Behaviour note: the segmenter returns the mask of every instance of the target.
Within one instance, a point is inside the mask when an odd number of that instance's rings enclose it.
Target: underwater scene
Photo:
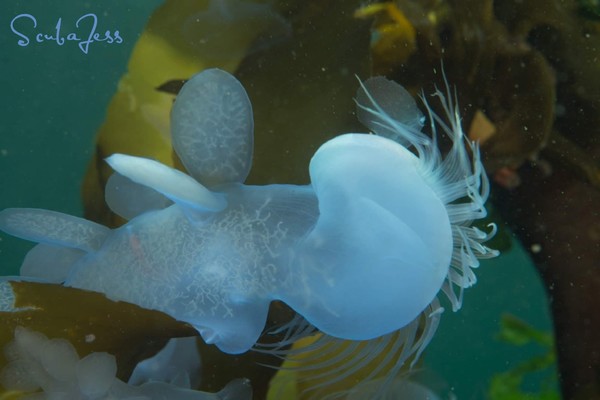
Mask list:
[[[91,1],[3,0],[0,6],[1,123],[0,128],[0,399],[105,399],[324,400],[328,399],[493,400],[600,400],[600,2],[592,0],[344,0],[118,0]]]

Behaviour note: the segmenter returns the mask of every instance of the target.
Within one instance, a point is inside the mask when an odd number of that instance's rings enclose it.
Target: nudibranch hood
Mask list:
[[[437,295],[447,275],[452,253],[452,235],[449,218],[444,205],[421,175],[419,169],[419,158],[396,142],[375,135],[345,134],[329,141],[320,147],[310,162],[311,182],[318,200],[319,218],[314,228],[300,244],[294,269],[304,276],[300,279],[308,288],[304,293],[291,290],[281,294],[281,299],[297,310],[310,322],[329,335],[350,339],[365,340],[380,336],[398,329],[415,319]]]

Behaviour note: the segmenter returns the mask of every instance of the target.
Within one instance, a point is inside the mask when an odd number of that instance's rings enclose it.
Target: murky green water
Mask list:
[[[129,55],[152,11],[162,1],[154,0],[129,0],[94,2],[70,1],[25,1],[5,0],[0,5],[0,83],[0,209],[11,207],[37,207],[78,215],[82,215],[81,184],[89,160],[95,150],[94,143],[95,134],[105,117],[107,105],[125,71]],[[511,313],[541,330],[551,331],[551,323],[545,293],[533,265],[522,248],[514,241],[511,250],[490,261],[484,261],[477,273],[479,281],[475,287],[466,291],[463,309],[456,313],[446,309],[436,336],[425,352],[423,367],[435,374],[438,384],[445,385],[460,399],[484,399],[492,376],[512,368],[540,352],[535,346],[517,347],[496,341],[501,314]],[[74,43],[67,42],[61,46],[52,40],[19,47],[18,38],[10,29],[11,21],[21,13],[36,17],[39,32],[55,33],[58,18],[62,19],[63,32],[76,31],[75,21],[89,12],[98,16],[99,29],[119,30],[123,44],[91,43],[86,54]],[[32,245],[2,233],[0,237],[0,275],[16,275],[22,257]],[[25,17],[14,23],[32,32],[30,17]],[[526,382],[526,388],[535,388],[539,380],[534,378]]]

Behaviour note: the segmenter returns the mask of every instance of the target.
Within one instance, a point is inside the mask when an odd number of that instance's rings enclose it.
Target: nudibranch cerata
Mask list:
[[[106,186],[106,200],[113,211],[130,221],[116,230],[63,213],[37,209],[4,209],[0,214],[0,229],[12,235],[40,243],[26,255],[20,275],[103,293],[110,298],[164,312],[195,327],[205,341],[228,353],[242,353],[252,348],[263,331],[270,302],[280,299],[299,314],[286,328],[298,336],[317,329],[327,337],[360,341],[375,340],[410,327],[412,335],[404,335],[401,362],[424,347],[437,327],[438,293],[444,292],[455,310],[461,306],[463,289],[473,285],[479,258],[493,257],[498,253],[482,244],[494,234],[494,225],[488,234],[470,224],[485,216],[489,188],[477,145],[464,137],[454,95],[448,90],[434,93],[446,113],[445,118],[434,114],[424,99],[433,135],[421,133],[426,120],[410,94],[401,85],[378,76],[362,83],[356,98],[358,118],[372,133],[347,133],[329,140],[316,151],[309,165],[311,184],[303,186],[284,184],[253,186],[243,184],[251,167],[253,148],[253,120],[251,104],[241,83],[223,70],[209,69],[194,76],[184,85],[172,108],[172,143],[189,174],[148,159],[115,153],[106,160],[115,171]],[[436,130],[441,130],[453,143],[448,153],[443,157],[437,146]],[[425,329],[417,335],[418,321],[425,314]]]

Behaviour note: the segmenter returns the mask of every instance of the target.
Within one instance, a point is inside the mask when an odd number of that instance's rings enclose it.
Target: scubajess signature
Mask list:
[[[118,30],[106,30],[99,32],[97,14],[89,13],[79,17],[75,23],[76,29],[69,32],[64,29],[62,18],[58,18],[57,22],[53,30],[46,30],[42,27],[38,27],[38,21],[36,17],[30,14],[20,14],[14,17],[11,21],[10,27],[12,32],[18,37],[17,44],[22,47],[26,47],[32,44],[55,43],[60,46],[70,43],[76,43],[83,53],[88,54],[90,44],[97,42],[103,42],[107,44],[119,44],[123,43],[123,38]]]

